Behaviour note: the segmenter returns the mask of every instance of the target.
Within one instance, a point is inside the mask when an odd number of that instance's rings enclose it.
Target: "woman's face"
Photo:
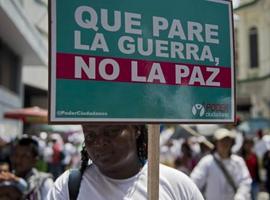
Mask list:
[[[93,163],[98,166],[99,169],[106,174],[116,172],[125,169],[131,165],[137,164],[138,160],[136,143],[136,139],[138,135],[135,130],[132,126],[116,125],[99,125],[101,126],[93,125],[83,125],[83,130],[85,139],[85,143],[88,154]]]

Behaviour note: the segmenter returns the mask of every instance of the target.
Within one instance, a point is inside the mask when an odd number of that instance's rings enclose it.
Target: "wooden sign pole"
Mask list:
[[[151,125],[147,126],[149,127],[148,136],[148,185],[147,183],[148,200],[158,200],[159,198],[159,163],[160,149],[159,145],[160,131],[160,126],[151,124]]]

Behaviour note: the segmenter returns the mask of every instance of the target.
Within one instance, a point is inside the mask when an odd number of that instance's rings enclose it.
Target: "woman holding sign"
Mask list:
[[[76,173],[73,171],[67,171],[57,179],[54,186],[48,194],[47,199],[54,200],[60,200],[75,199],[82,200],[86,199],[101,200],[120,200],[124,199],[137,200],[147,200],[147,129],[145,125],[83,125],[85,144],[82,151],[82,163],[80,173]],[[178,171],[160,164],[160,183],[159,199],[166,200],[178,199],[185,200],[202,200],[203,198],[201,194],[193,182],[185,175]],[[88,162],[89,160],[93,161],[89,166]]]

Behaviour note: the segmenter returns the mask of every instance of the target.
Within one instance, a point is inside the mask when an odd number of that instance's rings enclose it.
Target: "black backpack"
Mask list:
[[[80,171],[81,170],[75,169],[71,169],[70,172],[69,176],[68,183],[69,196],[70,200],[77,200],[77,199],[79,193],[80,185],[82,179],[82,175]]]

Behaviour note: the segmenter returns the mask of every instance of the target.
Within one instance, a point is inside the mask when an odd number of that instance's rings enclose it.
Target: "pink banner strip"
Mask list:
[[[206,66],[189,64],[148,61],[131,59],[114,58],[91,56],[70,54],[58,53],[57,56],[57,70],[56,75],[57,79],[92,80],[100,81],[121,82],[151,83],[155,84],[178,85],[193,86],[210,87],[231,88],[231,68],[216,66]],[[82,70],[82,66],[86,67]],[[77,76],[76,73],[76,67],[77,69]]]

